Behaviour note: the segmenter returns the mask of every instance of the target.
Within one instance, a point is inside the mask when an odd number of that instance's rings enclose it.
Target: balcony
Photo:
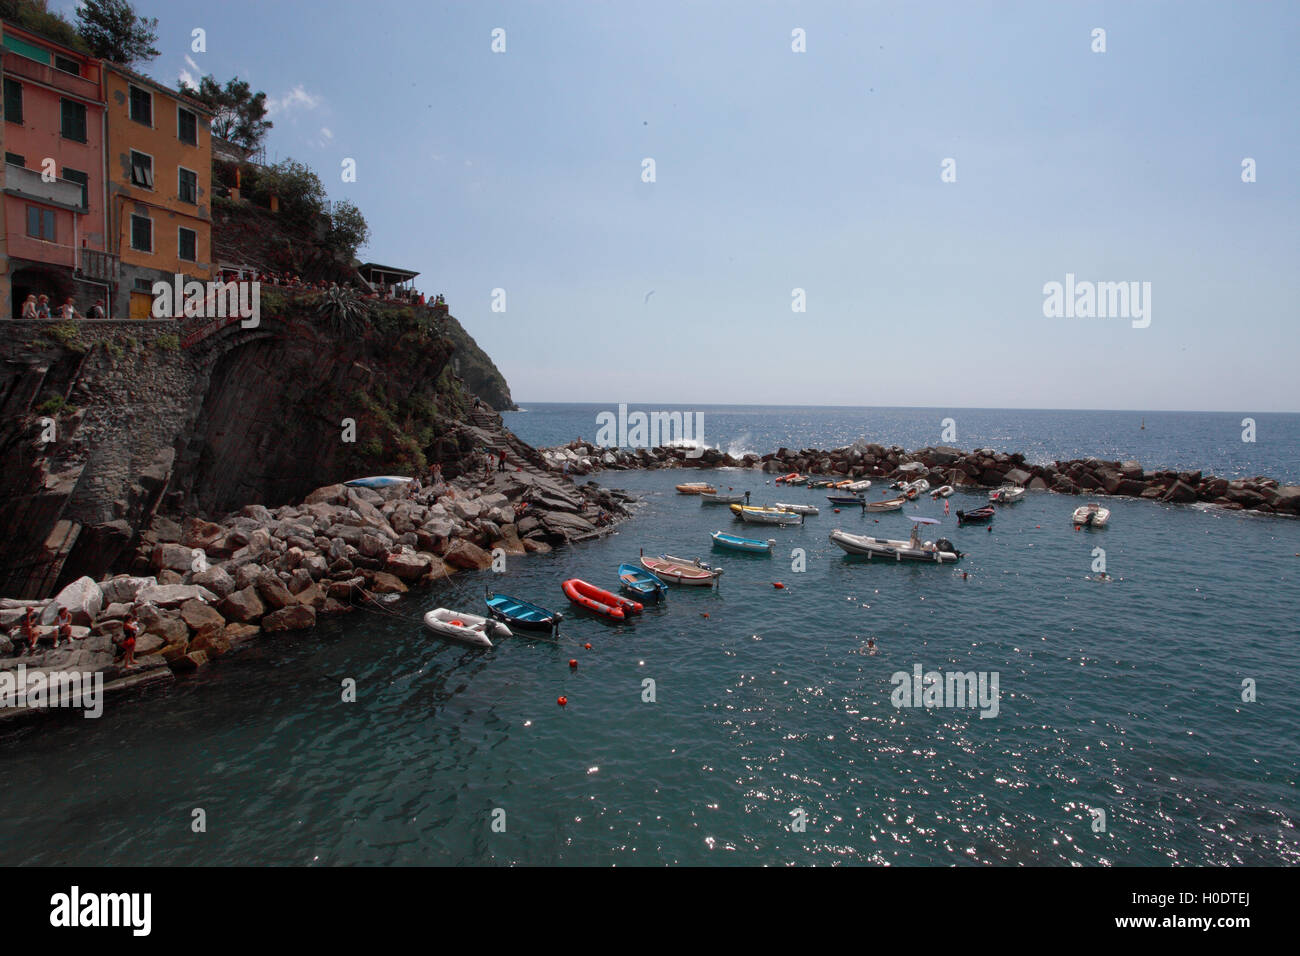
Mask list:
[[[83,213],[87,210],[82,204],[82,185],[68,180],[56,179],[51,182],[44,181],[40,172],[11,164],[6,164],[5,194],[63,208],[76,213]]]
[[[88,278],[108,282],[117,282],[120,274],[120,261],[118,256],[89,248],[83,247],[80,250],[80,274]]]
[[[20,81],[31,81],[51,87],[86,100],[102,103],[99,88],[97,67],[88,67],[95,75],[93,79],[77,76],[30,59],[12,51],[6,51],[4,58],[4,73]]]

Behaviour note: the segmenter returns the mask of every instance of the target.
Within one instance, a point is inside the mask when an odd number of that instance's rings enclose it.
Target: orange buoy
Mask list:
[[[701,616],[705,618],[709,618],[709,614],[706,612],[701,612]]]
[[[592,650],[592,646],[589,642],[584,644],[584,649],[588,650]]]
[[[839,508],[835,508],[833,509],[834,513],[840,513],[840,509]]]
[[[562,707],[565,707],[567,704],[567,697],[561,695],[557,700],[557,704]]]
[[[569,659],[569,667],[572,669],[576,669],[578,665],[578,661],[575,659]]]
[[[464,622],[458,619],[451,619],[448,623],[453,626],[459,627],[463,627],[465,626]]]
[[[780,582],[773,582],[773,587],[776,589],[784,589],[785,585]]]

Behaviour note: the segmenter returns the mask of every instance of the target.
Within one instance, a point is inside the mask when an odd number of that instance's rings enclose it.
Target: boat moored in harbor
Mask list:
[[[1107,526],[1110,516],[1110,510],[1095,502],[1079,507],[1073,511],[1072,518],[1074,525],[1081,527],[1088,527],[1101,528]]]
[[[752,553],[761,553],[771,555],[776,539],[769,539],[765,541],[750,539],[717,531],[710,535],[715,545],[728,549]]]
[[[482,616],[445,608],[437,608],[426,613],[423,617],[424,626],[430,631],[451,640],[470,645],[491,648],[493,645],[491,637],[509,637],[512,633],[506,625]]]

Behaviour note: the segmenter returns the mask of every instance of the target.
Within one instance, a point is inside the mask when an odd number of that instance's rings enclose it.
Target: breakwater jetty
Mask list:
[[[1300,515],[1300,488],[1265,476],[1229,479],[1197,471],[1147,470],[1136,460],[1116,461],[1086,458],[1040,463],[1029,463],[1024,455],[984,448],[967,451],[947,446],[932,446],[911,451],[861,440],[849,446],[831,450],[782,448],[770,454],[733,456],[716,449],[698,449],[674,446],[634,449],[602,448],[576,441],[560,447],[540,450],[542,459],[551,471],[583,475],[606,469],[655,468],[750,468],[778,476],[793,472],[856,479],[927,479],[932,487],[994,487],[1010,485],[1071,495],[1132,497],[1181,504],[1203,502],[1226,509],[1295,516]]]

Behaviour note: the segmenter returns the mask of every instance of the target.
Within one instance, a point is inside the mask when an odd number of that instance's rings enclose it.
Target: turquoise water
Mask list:
[[[1077,500],[1043,493],[1007,509],[988,531],[946,520],[941,531],[969,555],[955,568],[849,560],[826,539],[833,526],[905,537],[906,515],[823,511],[800,527],[754,529],[671,489],[680,471],[607,474],[607,483],[644,493],[638,516],[607,540],[513,561],[504,577],[477,573],[392,605],[395,616],[358,612],[309,634],[273,639],[167,690],[112,705],[98,722],[64,717],[0,737],[0,759],[16,792],[0,822],[0,863],[58,863],[837,864],[1296,864],[1300,718],[1292,694],[1300,679],[1296,633],[1300,522],[1118,500],[1108,530],[1073,532],[1068,517]],[[568,610],[562,645],[516,636],[485,652],[441,643],[408,619],[437,604],[476,610],[486,583],[558,609],[561,580],[576,575],[606,586],[640,548],[708,555],[727,569],[719,590],[675,588],[667,603],[628,625],[610,625]],[[986,720],[970,709],[897,710],[890,702],[892,673],[924,668],[998,672],[1000,713]],[[779,541],[775,558],[712,552],[707,533],[719,529]],[[769,501],[773,493],[756,472],[718,471],[712,477]],[[1103,547],[1112,584],[1091,581],[1094,548]],[[826,504],[820,492],[787,488],[778,497]],[[357,679],[359,702],[341,703],[340,681]],[[1258,681],[1258,702],[1241,702],[1242,679]],[[207,833],[190,832],[193,809],[206,811]],[[790,551],[805,548],[807,571],[791,571]],[[1106,832],[1093,833],[1091,809],[1105,810]],[[642,702],[644,679],[655,680],[656,702]],[[917,513],[942,516],[942,505],[925,501]],[[505,832],[492,831],[493,811],[504,810]],[[808,816],[805,832],[791,830],[798,809]],[[958,493],[952,511],[979,499]]]

